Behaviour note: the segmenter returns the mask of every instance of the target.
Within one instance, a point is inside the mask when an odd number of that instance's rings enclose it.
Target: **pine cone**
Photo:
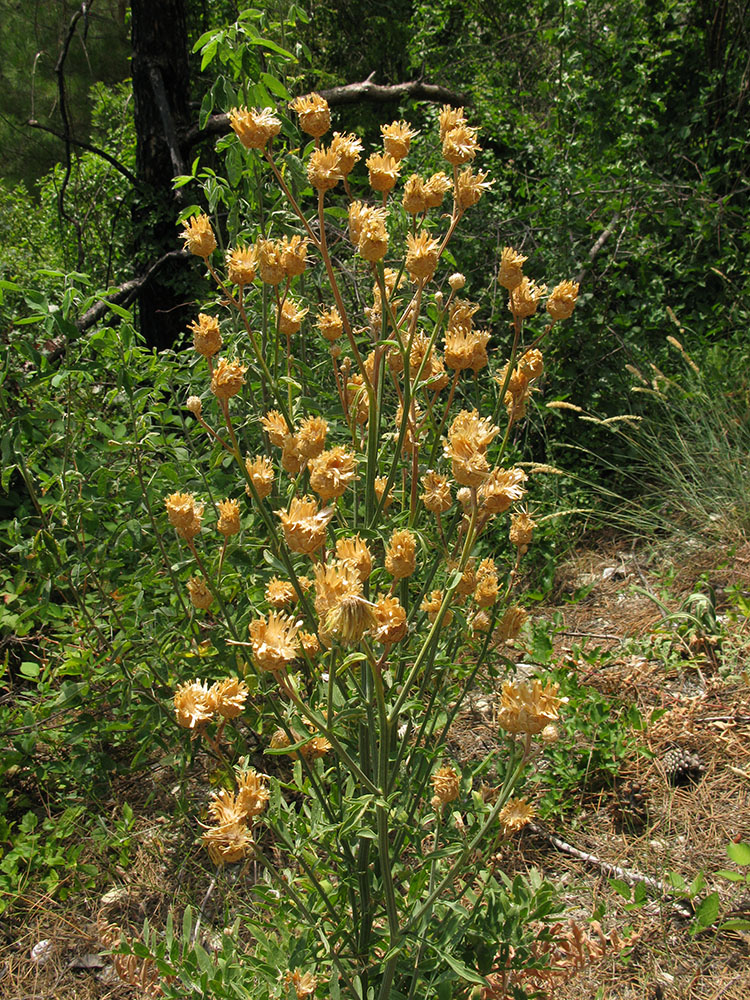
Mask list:
[[[705,769],[698,755],[683,747],[675,745],[665,753],[662,761],[668,783],[673,787],[685,787],[696,784],[702,779]]]
[[[648,821],[648,802],[647,795],[642,785],[635,781],[627,781],[617,790],[617,797],[612,806],[612,812],[615,822],[621,826],[635,828],[644,826]]]

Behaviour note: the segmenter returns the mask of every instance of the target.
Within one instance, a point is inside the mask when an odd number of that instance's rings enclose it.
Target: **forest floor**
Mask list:
[[[726,854],[727,845],[750,840],[750,544],[655,553],[616,540],[598,541],[590,548],[581,548],[558,569],[553,599],[537,607],[535,620],[550,623],[553,642],[547,666],[570,677],[574,752],[566,748],[570,771],[539,769],[549,805],[515,840],[500,846],[492,861],[511,874],[535,868],[562,890],[566,906],[557,957],[559,974],[547,989],[554,1000],[746,1000],[750,995],[750,932],[720,928],[729,917],[750,920],[750,885],[718,874],[723,869],[740,871]],[[194,817],[188,809],[175,809],[175,771],[155,760],[146,771],[121,777],[106,808],[113,825],[127,802],[133,818],[120,826],[120,841],[105,848],[89,845],[88,851],[108,880],[63,901],[28,884],[23,897],[0,921],[0,995],[9,1000],[93,998],[116,1000],[148,995],[119,978],[101,943],[103,921],[137,934],[145,919],[161,928],[170,909],[180,912],[188,902],[201,907],[201,937],[208,948],[241,885],[228,869],[213,875],[194,836]],[[493,738],[494,697],[483,697],[459,718],[451,737],[459,759],[485,752]],[[578,961],[565,944],[583,929],[595,943]],[[709,895],[718,893],[719,913],[704,926],[695,914]],[[672,749],[683,751],[683,772],[676,777],[667,760]],[[592,931],[591,917],[599,918],[603,938]],[[555,799],[554,781],[565,782],[564,794]],[[53,799],[54,790],[39,790],[40,800]]]

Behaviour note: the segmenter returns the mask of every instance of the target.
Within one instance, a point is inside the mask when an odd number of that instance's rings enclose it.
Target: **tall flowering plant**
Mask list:
[[[547,893],[503,878],[492,858],[497,844],[527,822],[533,810],[513,794],[537,739],[552,739],[561,701],[554,683],[512,679],[503,685],[496,722],[505,734],[493,759],[461,768],[446,751],[449,729],[490,659],[497,660],[525,622],[516,591],[519,565],[536,527],[526,506],[527,474],[507,461],[512,427],[522,419],[544,366],[540,344],[573,311],[578,286],[566,280],[548,291],[524,273],[525,256],[505,246],[496,277],[507,296],[509,324],[495,334],[475,322],[480,306],[460,296],[466,279],[442,266],[445,250],[465,213],[473,209],[492,183],[471,164],[481,146],[462,109],[443,107],[438,119],[445,169],[428,176],[402,175],[415,132],[402,120],[382,127],[383,148],[366,158],[370,194],[354,197],[352,171],[364,152],[357,136],[333,132],[326,100],[312,93],[291,103],[301,130],[311,138],[306,157],[307,190],[297,197],[275,145],[283,123],[272,110],[233,109],[228,116],[238,142],[265,166],[299,224],[298,232],[261,233],[228,249],[219,263],[215,233],[204,214],[191,218],[182,232],[186,247],[203,261],[220,294],[222,315],[199,314],[190,330],[204,371],[187,403],[198,434],[234,465],[235,494],[215,504],[183,491],[166,497],[166,515],[195,565],[186,585],[193,616],[211,621],[213,640],[242,653],[245,671],[215,681],[183,680],[173,694],[176,720],[220,760],[224,787],[211,795],[201,839],[215,865],[255,863],[257,896],[269,906],[268,922],[295,942],[295,964],[269,976],[260,939],[247,959],[263,995],[389,997],[453,996],[471,984],[485,988],[489,972],[510,991],[532,959],[529,927],[552,909]],[[250,524],[260,532],[268,570],[260,566],[264,600],[253,602],[239,577],[226,574]],[[254,704],[266,753],[228,761],[227,726],[237,729]],[[327,352],[329,373],[301,396],[300,338],[307,355]],[[465,400],[481,389],[484,413]],[[372,291],[352,295],[350,275]],[[349,232],[334,227],[345,205]],[[265,767],[274,755],[289,762]]]

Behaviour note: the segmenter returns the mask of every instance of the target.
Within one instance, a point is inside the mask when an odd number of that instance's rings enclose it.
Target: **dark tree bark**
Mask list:
[[[132,34],[132,72],[136,137],[136,171],[140,190],[134,210],[135,249],[142,273],[154,262],[177,247],[175,220],[181,203],[172,188],[172,177],[185,171],[179,137],[186,132],[191,122],[189,102],[190,84],[185,6],[184,0],[131,0]],[[192,308],[187,295],[189,273],[185,259],[173,254],[155,277],[143,284],[138,296],[140,329],[148,345],[160,349],[173,346],[186,327]]]

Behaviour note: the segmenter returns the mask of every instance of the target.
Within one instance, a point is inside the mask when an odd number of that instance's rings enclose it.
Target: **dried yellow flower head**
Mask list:
[[[479,607],[486,609],[492,607],[495,603],[499,595],[499,583],[497,575],[492,573],[486,573],[478,577],[473,596],[474,600]]]
[[[313,633],[300,630],[299,637],[301,643],[302,649],[306,656],[312,659],[320,652],[321,646],[317,636]]]
[[[317,977],[309,971],[302,974],[298,967],[292,971],[288,971],[284,974],[283,981],[284,986],[293,986],[298,1000],[303,1000],[314,993],[318,982]]]
[[[207,850],[212,863],[219,865],[238,862],[244,858],[253,850],[253,840],[250,831],[243,820],[242,822],[227,824],[216,827],[211,827],[205,830],[202,836],[202,841]]]
[[[466,121],[463,107],[459,108],[454,108],[449,105],[444,105],[439,114],[439,120],[440,140],[443,141],[448,133],[459,126],[466,125]]]
[[[462,486],[476,488],[484,482],[489,472],[489,465],[485,453],[488,446],[500,430],[489,418],[480,417],[478,411],[464,411],[460,412],[454,420],[448,432],[448,440],[444,447],[444,454],[451,460],[454,479]]]
[[[526,318],[535,314],[540,300],[546,292],[546,285],[538,285],[527,277],[523,277],[520,283],[510,293],[508,308],[516,318]]]
[[[286,609],[296,602],[297,595],[293,585],[290,581],[272,577],[267,584],[265,590],[265,595],[267,602],[276,610]]]
[[[225,403],[231,398],[240,392],[244,382],[244,374],[247,369],[236,360],[231,361],[221,358],[218,362],[213,372],[210,386],[211,390],[220,402]]]
[[[252,458],[246,457],[245,464],[248,475],[254,487],[259,499],[264,499],[269,496],[273,488],[274,478],[274,471],[273,466],[269,458],[263,455]],[[250,496],[250,488],[246,485],[246,491]]]
[[[386,213],[384,209],[368,208],[361,213],[359,221],[359,236],[357,244],[358,253],[364,259],[373,263],[383,258],[388,248],[388,236],[386,226]]]
[[[301,327],[302,321],[309,310],[301,307],[299,303],[295,302],[292,298],[288,297],[283,301],[281,312],[278,321],[279,332],[287,336],[297,333]]]
[[[502,249],[500,268],[497,279],[500,285],[510,291],[512,291],[521,284],[523,277],[523,265],[528,258],[516,252],[512,247],[507,246]]]
[[[324,451],[309,461],[310,478],[310,487],[325,501],[335,499],[343,495],[349,485],[356,477],[356,462],[355,455],[341,446],[337,446],[329,450]]]
[[[535,811],[525,798],[510,798],[502,809],[498,817],[501,837],[506,838],[519,831],[535,817]]]
[[[546,303],[546,310],[554,322],[568,319],[572,313],[576,303],[579,288],[579,284],[566,280],[554,287]]]
[[[287,474],[292,477],[299,475],[305,465],[306,460],[299,449],[299,440],[297,434],[290,434],[283,439],[281,461],[282,467]]]
[[[305,759],[309,761],[313,761],[326,755],[331,750],[332,745],[328,739],[321,735],[315,735],[300,748],[300,752]]]
[[[359,578],[355,570],[355,578],[360,592],[356,592],[354,586],[350,586],[345,594],[333,604],[326,616],[324,624],[325,632],[336,639],[344,645],[353,645],[361,641],[362,637],[376,626],[377,622],[374,611],[374,604],[366,599],[362,592]]]
[[[426,509],[435,514],[441,514],[448,510],[453,504],[449,482],[446,476],[429,470],[422,478],[421,482],[424,491],[420,497]]]
[[[466,285],[466,278],[462,273],[456,272],[451,275],[448,280],[450,288],[454,293],[460,291]]]
[[[260,238],[256,243],[255,247],[261,281],[276,287],[286,278],[287,274],[284,264],[283,252],[280,244],[274,241]]]
[[[456,770],[448,765],[435,771],[431,777],[434,794],[432,802],[434,808],[439,809],[458,798],[460,790],[460,776]]]
[[[220,349],[222,345],[222,339],[220,331],[218,318],[200,312],[197,322],[189,323],[189,328],[193,333],[193,346],[198,353],[207,358],[213,357]]]
[[[536,526],[536,524],[527,512],[521,512],[512,515],[509,536],[510,542],[524,554],[532,540],[533,534],[533,530]]]
[[[185,227],[180,235],[184,242],[184,249],[197,256],[207,259],[216,248],[217,244],[208,216],[201,214],[190,219],[185,223]]]
[[[260,422],[267,433],[272,444],[278,447],[283,446],[284,439],[291,434],[291,430],[284,416],[277,410],[272,410],[267,412]]]
[[[356,200],[351,202],[348,208],[348,227],[350,240],[354,246],[357,246],[361,235],[363,222],[372,209],[361,201]]]
[[[212,718],[213,710],[209,701],[207,685],[199,680],[178,685],[174,695],[174,705],[177,724],[184,728],[199,730]]]
[[[486,513],[495,515],[503,513],[514,503],[522,499],[525,495],[526,491],[522,485],[527,479],[527,475],[522,469],[516,468],[505,470],[501,468],[494,468],[479,489],[479,498],[481,509]]]
[[[374,608],[375,624],[371,630],[372,640],[385,645],[392,645],[402,640],[407,632],[407,625],[406,612],[396,597],[380,596],[377,600]]]
[[[540,377],[544,369],[542,352],[538,349],[534,348],[526,351],[519,361],[518,366],[519,371],[530,381]]]
[[[338,538],[336,544],[336,555],[340,561],[350,561],[356,568],[360,581],[364,583],[370,576],[372,569],[372,557],[366,542],[357,534],[356,536]]]
[[[413,281],[426,280],[432,277],[438,264],[440,249],[439,240],[430,238],[427,233],[423,231],[419,235],[407,234],[407,244],[406,269]]]
[[[239,286],[243,286],[254,281],[257,273],[257,255],[255,247],[246,247],[240,246],[226,253],[227,276],[230,282]]]
[[[340,166],[340,153],[334,148],[321,147],[312,151],[307,166],[307,175],[311,185],[319,192],[324,192],[333,189],[343,177]]]
[[[253,768],[239,769],[236,772],[238,789],[236,799],[237,805],[247,818],[252,818],[262,813],[270,797],[270,793],[265,781],[265,776],[257,773]]]
[[[425,596],[420,606],[420,610],[426,612],[431,623],[434,623],[440,611],[444,597],[444,592],[439,589],[433,589],[429,596]],[[449,608],[444,614],[441,624],[445,627],[449,626],[453,617],[452,611]]]
[[[300,127],[304,132],[316,138],[322,137],[329,129],[331,124],[331,117],[328,102],[317,93],[313,93],[303,96],[299,96],[290,103],[290,108],[298,114]]]
[[[202,415],[202,402],[199,397],[192,395],[187,398],[186,407],[196,418],[200,418]]]
[[[475,205],[486,191],[490,189],[493,182],[486,182],[487,173],[480,170],[476,175],[470,167],[466,167],[458,176],[457,193],[457,201],[460,209],[465,210]]]
[[[473,349],[470,368],[477,373],[488,365],[489,361],[487,350],[487,344],[491,336],[490,331],[486,330],[473,331]]]
[[[290,665],[299,654],[300,644],[297,636],[298,626],[291,617],[271,612],[267,618],[262,618],[252,621],[249,626],[249,631],[253,660],[259,669],[274,672],[281,671]]]
[[[419,133],[415,130],[411,129],[407,122],[401,121],[395,121],[390,124],[379,126],[383,137],[385,152],[395,159],[400,161],[408,154],[411,140]]]
[[[478,130],[465,124],[460,124],[446,134],[443,140],[442,149],[443,157],[454,166],[460,166],[473,159],[480,148],[476,138]]]
[[[380,192],[389,192],[396,184],[400,173],[401,165],[399,161],[387,153],[383,154],[373,153],[366,161],[369,173],[369,183],[374,190]]]
[[[288,511],[282,510],[275,511],[281,521],[286,543],[291,551],[306,554],[314,552],[324,544],[327,527],[335,513],[335,509],[331,507],[320,510],[316,501],[311,497],[293,497]]]
[[[218,501],[219,519],[217,525],[217,530],[227,538],[240,532],[240,511],[238,502],[236,500],[228,499],[223,501]]]
[[[362,150],[362,144],[358,137],[352,133],[345,135],[335,132],[330,145],[331,151],[338,157],[338,169],[343,177],[347,177],[360,157]]]
[[[320,416],[311,416],[302,421],[297,435],[297,445],[300,453],[307,461],[321,454],[325,447],[328,425],[326,419]]]
[[[271,108],[260,109],[234,108],[229,113],[229,119],[230,125],[245,148],[252,149],[263,149],[269,140],[276,136],[281,131],[281,121],[275,117]]]
[[[416,539],[413,533],[407,529],[401,529],[393,532],[386,548],[385,559],[385,567],[387,572],[397,580],[411,576],[416,568]]]
[[[448,368],[458,371],[468,370],[472,365],[478,340],[477,336],[473,330],[460,326],[449,326],[446,331],[444,343],[444,358],[445,364]]]
[[[332,342],[341,337],[343,333],[343,321],[337,307],[332,307],[331,309],[320,312],[317,321],[317,325],[322,335],[327,341]]]
[[[528,619],[528,614],[522,607],[514,606],[507,609],[498,625],[495,633],[499,641],[503,641],[507,642],[516,638],[524,624]]]
[[[387,487],[388,477],[384,476],[376,476],[374,482],[373,487],[378,503],[380,503]],[[382,504],[382,510],[385,511],[393,504],[393,495],[390,491]]]
[[[295,277],[301,275],[306,270],[307,240],[297,235],[282,238],[278,247],[284,271],[288,277]]]
[[[198,610],[207,610],[211,605],[213,601],[213,596],[205,581],[200,577],[191,577],[187,583],[188,594],[192,605]]]
[[[469,626],[472,634],[485,634],[489,632],[491,623],[491,618],[487,611],[481,608],[473,614],[469,620]]]
[[[199,532],[201,527],[204,505],[196,502],[195,497],[191,494],[175,493],[170,495],[165,499],[165,503],[170,523],[176,530],[179,535],[189,541],[193,539]]]
[[[509,681],[503,684],[500,708],[497,721],[501,727],[512,733],[534,735],[541,733],[544,728],[557,720],[562,699],[558,696],[559,686],[553,682],[542,683],[539,679],[522,681]]]
[[[359,374],[354,374],[348,378],[346,385],[346,402],[349,412],[353,413],[356,423],[361,424],[367,423],[369,416],[369,402],[363,377]]]
[[[452,189],[453,183],[449,177],[441,171],[434,174],[425,182],[424,189],[427,208],[437,208],[441,206],[444,199],[445,194]]]
[[[404,187],[402,202],[404,208],[407,213],[414,215],[422,213],[426,211],[428,207],[426,197],[424,180],[417,174],[412,174],[407,180]]]
[[[208,697],[214,711],[225,719],[232,719],[238,717],[242,711],[249,692],[245,683],[235,678],[227,678],[213,684],[209,690]]]

